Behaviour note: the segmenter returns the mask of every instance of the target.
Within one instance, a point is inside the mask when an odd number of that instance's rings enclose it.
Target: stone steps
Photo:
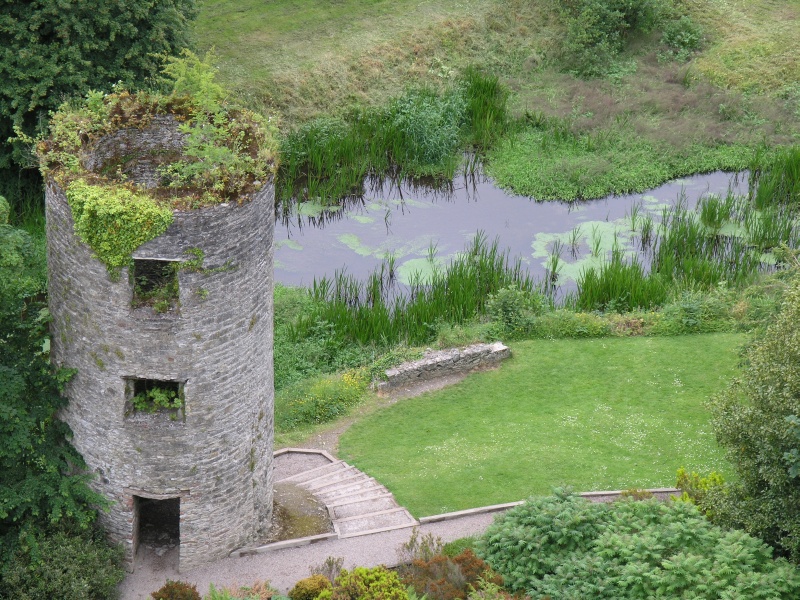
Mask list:
[[[329,510],[332,509],[334,520],[337,520],[389,509],[397,507],[397,504],[391,494],[387,494],[375,497],[357,500],[336,506],[329,506]]]
[[[334,503],[358,496],[360,494],[378,491],[386,491],[383,486],[372,478],[370,478],[360,481],[352,482],[348,485],[344,485],[340,487],[325,491],[319,491],[314,495],[326,504]]]
[[[290,482],[307,490],[326,506],[336,532],[340,538],[352,537],[407,527],[412,527],[419,524],[405,508],[399,506],[391,493],[377,481],[345,462],[336,460],[326,454],[330,462],[286,477],[275,482]],[[305,454],[310,451],[302,450]]]
[[[340,538],[351,537],[406,527],[412,527],[418,524],[415,519],[402,506],[390,509],[363,514],[336,520],[334,524]]]
[[[343,467],[350,466],[342,461],[338,461],[320,466],[276,481],[276,483],[281,482],[303,483],[329,474],[339,472]]]

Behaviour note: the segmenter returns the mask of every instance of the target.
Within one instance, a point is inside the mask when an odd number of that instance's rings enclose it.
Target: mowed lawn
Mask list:
[[[340,439],[340,456],[385,484],[414,515],[422,516],[521,499],[550,492],[554,486],[568,486],[581,491],[673,486],[679,466],[702,472],[729,470],[714,438],[704,401],[723,388],[736,371],[738,350],[747,338],[737,333],[694,336],[581,340],[534,340],[512,344],[513,357],[499,369],[473,375],[454,387],[402,401],[354,424]]]

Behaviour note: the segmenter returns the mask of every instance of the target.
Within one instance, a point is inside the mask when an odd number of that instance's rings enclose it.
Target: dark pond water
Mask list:
[[[617,243],[631,253],[638,251],[637,234],[632,228],[638,229],[648,215],[658,224],[663,208],[673,206],[682,195],[691,209],[703,195],[712,193],[724,196],[730,188],[743,195],[747,190],[747,175],[717,172],[676,180],[644,193],[610,197],[586,202],[541,202],[507,193],[486,177],[458,178],[444,189],[433,189],[406,183],[399,186],[388,182],[371,182],[364,197],[339,210],[329,211],[307,203],[276,223],[275,277],[279,283],[310,286],[313,280],[342,269],[363,279],[389,254],[394,253],[400,280],[406,282],[412,271],[429,271],[428,249],[435,245],[437,258],[443,263],[462,250],[479,230],[491,241],[498,237],[500,248],[508,250],[512,258],[520,257],[535,279],[545,279],[549,257],[560,247],[559,286],[570,290],[582,269],[599,263],[608,257],[616,236]]]

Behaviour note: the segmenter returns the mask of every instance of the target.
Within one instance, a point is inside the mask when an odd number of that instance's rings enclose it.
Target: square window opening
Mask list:
[[[180,262],[176,261],[141,259],[134,259],[132,271],[133,295],[132,304],[134,308],[149,306],[156,312],[165,312],[177,307],[179,295],[178,274]]]
[[[132,378],[126,380],[126,394],[125,413],[128,417],[139,414],[159,414],[166,415],[171,421],[184,420],[184,383],[179,381],[144,379]]]

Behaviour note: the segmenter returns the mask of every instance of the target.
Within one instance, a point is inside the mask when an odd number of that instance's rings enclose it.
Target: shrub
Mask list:
[[[784,298],[782,310],[776,319],[747,350],[741,376],[733,380],[727,390],[714,398],[711,404],[713,425],[718,442],[725,448],[738,476],[737,480],[725,486],[725,494],[713,494],[711,502],[717,522],[739,527],[762,538],[796,561],[800,561],[800,487],[787,457],[800,446],[788,418],[800,415],[800,279],[796,275]]]
[[[584,338],[603,337],[610,334],[610,324],[598,315],[590,313],[577,313],[570,310],[558,310],[549,312],[532,320],[530,327],[530,337],[545,338]]]
[[[346,414],[348,410],[359,403],[367,387],[367,379],[364,370],[353,370],[341,374],[321,376],[302,381],[281,391],[276,399],[276,426],[284,432],[298,427],[328,422]]]
[[[676,487],[682,490],[681,501],[690,502],[698,506],[705,515],[713,520],[714,515],[711,505],[710,494],[721,493],[724,480],[721,474],[712,471],[709,475],[704,477],[695,472],[688,472],[682,466],[677,473]]]
[[[389,570],[382,566],[370,568],[356,567],[351,573],[344,569],[337,578],[332,589],[326,589],[317,596],[317,600],[408,600],[409,595],[399,578],[396,572]]]
[[[471,591],[468,596],[468,600],[514,600],[514,596],[505,590],[499,585],[490,581],[479,580],[478,584],[478,588]]]
[[[74,372],[67,369],[54,370],[49,358],[49,314],[43,299],[46,288],[46,266],[44,244],[21,230],[0,222],[0,475],[0,571],[7,561],[29,561],[30,568],[52,568],[50,564],[39,565],[37,544],[43,532],[54,533],[54,528],[67,527],[88,531],[96,516],[95,506],[104,506],[104,498],[90,489],[83,459],[68,441],[71,437],[70,428],[56,417],[67,402],[60,391]],[[4,220],[8,205],[0,201],[0,221]]]
[[[61,600],[84,600],[88,598],[100,600],[114,597],[117,584],[123,579],[124,573],[121,567],[122,551],[117,547],[109,547],[99,534],[94,537],[61,532],[37,537],[36,553],[19,548],[0,575],[0,597],[18,600],[35,600],[54,598]]]
[[[742,531],[728,531],[712,524],[690,503],[667,504],[652,500],[639,502],[593,503],[571,494],[559,492],[554,496],[534,499],[501,515],[487,530],[478,548],[491,566],[503,575],[507,588],[516,593],[526,593],[536,598],[548,595],[565,600],[593,599],[636,600],[659,597],[728,598],[752,598],[755,589],[764,598],[785,599],[796,598],[800,591],[800,573],[783,559],[773,560],[770,546]]]
[[[499,338],[507,337],[512,339],[525,333],[530,322],[531,317],[541,314],[545,306],[545,298],[537,292],[526,290],[513,286],[505,286],[493,294],[489,294],[486,304],[486,311],[493,323],[492,333]]]
[[[158,590],[151,594],[153,600],[202,600],[201,596],[194,585],[185,582],[169,580]]]
[[[404,583],[411,586],[420,594],[424,594],[432,600],[453,600],[458,599],[465,600],[470,592],[478,588],[479,580],[487,581],[501,586],[503,582],[501,577],[492,572],[488,564],[476,556],[470,548],[467,548],[453,558],[439,553],[427,560],[418,558],[410,564],[401,568]]]
[[[321,575],[330,581],[334,581],[342,571],[344,561],[344,557],[338,557],[328,556],[321,565],[311,568],[311,575]]]
[[[460,538],[445,544],[442,549],[442,554],[451,557],[455,557],[467,549],[474,550],[478,537],[470,536],[468,537]]]
[[[663,27],[662,42],[668,49],[665,55],[679,61],[686,61],[692,53],[701,49],[703,41],[703,29],[688,16],[684,15],[678,19],[667,22]]]
[[[212,584],[210,585],[209,592],[202,600],[271,600],[279,598],[278,592],[265,581],[257,581],[248,586],[236,586],[232,588],[225,587],[219,590]]]
[[[613,66],[615,59],[623,51],[630,32],[646,32],[652,30],[659,18],[658,4],[653,0],[569,0],[557,3],[566,27],[566,38],[563,45],[565,62],[568,69],[581,76],[594,77],[606,75]]]
[[[652,329],[652,334],[675,335],[690,333],[706,333],[733,330],[733,324],[730,313],[729,299],[725,297],[725,290],[718,293],[705,293],[694,291],[684,291],[673,301],[665,305],[661,312],[662,318],[655,323]]]
[[[299,580],[289,592],[288,595],[291,600],[313,600],[321,596],[323,592],[327,591],[329,592],[332,586],[331,581],[323,575],[316,574],[309,577]]]

